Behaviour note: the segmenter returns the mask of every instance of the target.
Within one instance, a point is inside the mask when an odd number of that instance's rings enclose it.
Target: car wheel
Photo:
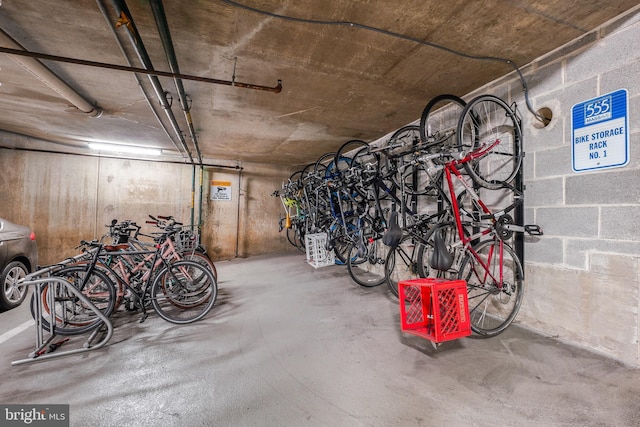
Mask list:
[[[0,308],[7,310],[19,306],[24,300],[27,293],[27,287],[18,281],[25,278],[28,273],[27,269],[24,264],[18,261],[13,261],[4,268],[0,276],[0,283],[2,286],[2,292],[0,292]]]

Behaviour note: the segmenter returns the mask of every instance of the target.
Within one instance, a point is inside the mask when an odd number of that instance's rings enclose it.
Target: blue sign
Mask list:
[[[628,108],[628,94],[626,89],[622,89],[572,106],[572,168],[574,172],[580,172],[626,166],[629,161]]]

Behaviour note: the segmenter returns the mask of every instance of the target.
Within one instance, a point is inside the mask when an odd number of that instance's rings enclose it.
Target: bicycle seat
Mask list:
[[[434,235],[434,249],[430,259],[430,264],[431,268],[441,271],[446,271],[450,268],[453,263],[453,256],[448,252],[444,238],[442,234],[442,230],[437,230]]]
[[[392,247],[397,247],[402,238],[403,233],[401,229],[398,224],[398,215],[396,211],[392,211],[389,217],[389,224],[386,232],[382,238],[382,242],[386,245]]]
[[[107,252],[114,252],[122,250],[126,250],[129,246],[126,244],[119,244],[117,245],[105,245],[104,248]]]

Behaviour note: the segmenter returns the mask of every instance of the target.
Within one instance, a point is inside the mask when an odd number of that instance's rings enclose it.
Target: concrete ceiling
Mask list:
[[[637,0],[287,0],[237,0],[249,8],[224,0],[166,0],[162,6],[161,0],[0,0],[0,48],[29,51],[57,77],[36,77],[32,57],[0,53],[0,131],[0,146],[66,152],[87,152],[88,142],[128,144],[162,148],[166,156],[197,159],[193,135],[205,161],[230,160],[305,165],[353,138],[372,141],[418,118],[429,99],[444,92],[462,95],[512,70],[506,63],[472,59],[428,45],[433,43],[468,55],[506,58],[521,66],[639,4]],[[153,76],[160,85],[153,88],[149,74],[134,73],[132,69],[148,69],[184,74],[182,82],[188,101],[191,123],[184,113],[173,77]],[[178,68],[169,65],[154,16],[163,8]],[[281,92],[227,85],[231,82],[276,88],[281,79]],[[138,58],[141,45],[149,56],[146,64]],[[223,84],[195,80],[190,77],[221,80]],[[135,26],[140,39],[129,36]],[[40,53],[62,58],[43,59]],[[293,21],[275,15],[297,18]]]

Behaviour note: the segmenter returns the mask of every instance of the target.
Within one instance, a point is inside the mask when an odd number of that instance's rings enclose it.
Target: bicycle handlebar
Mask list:
[[[90,241],[82,240],[80,241],[80,245],[79,245],[74,249],[79,249],[87,247],[87,246],[92,247],[101,247],[103,244],[96,239],[94,239]],[[83,251],[84,253],[84,248]]]
[[[162,229],[169,227],[178,226],[182,226],[184,223],[176,221],[173,216],[163,216],[159,215],[155,218],[152,214],[148,216],[154,221],[146,221],[146,223],[155,225]]]

